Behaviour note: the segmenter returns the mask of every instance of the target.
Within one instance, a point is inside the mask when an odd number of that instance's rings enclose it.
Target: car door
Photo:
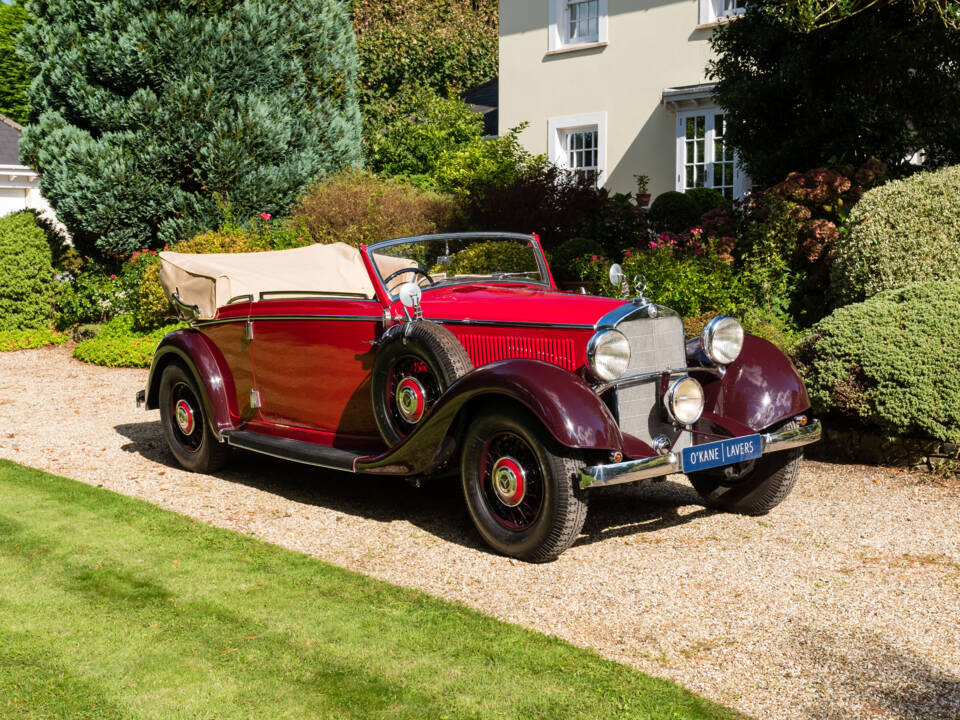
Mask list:
[[[382,308],[377,301],[334,298],[262,300],[251,305],[252,347],[255,389],[259,393],[260,417],[265,423],[317,432],[315,441],[341,447],[360,448],[378,444],[379,435],[371,408],[369,383],[374,353],[374,344],[383,321]]]
[[[251,306],[251,302],[236,302],[220,308],[216,320],[200,323],[198,327],[203,334],[213,342],[229,369],[235,393],[237,414],[234,419],[240,422],[256,418],[258,413],[251,403],[251,391],[254,387],[253,370],[249,339],[249,315]]]

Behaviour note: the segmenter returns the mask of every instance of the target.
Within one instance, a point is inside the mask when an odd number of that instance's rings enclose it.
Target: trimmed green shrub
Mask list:
[[[684,194],[694,202],[697,208],[697,211],[701,216],[708,211],[713,210],[719,207],[726,209],[730,209],[732,204],[721,192],[713,188],[701,187],[697,187],[686,190]]]
[[[52,264],[52,251],[46,234],[39,224],[33,212],[23,211],[0,218],[0,330],[36,329],[50,326],[53,316],[54,271]]]
[[[893,435],[921,434],[945,441],[960,440],[960,363],[957,358],[960,347],[960,280],[919,283],[900,289],[881,292],[865,301],[840,308],[816,325],[797,353],[815,411],[836,413],[877,427]]]
[[[26,97],[26,92],[30,82],[30,77],[23,59],[17,54],[17,48],[24,23],[28,17],[26,12],[20,4],[0,4],[0,113],[20,124],[27,123],[29,109]]]
[[[449,275],[477,273],[476,274],[499,272],[514,272],[537,271],[537,266],[533,252],[525,243],[514,241],[492,241],[490,242],[476,243],[454,254],[451,265],[435,267],[434,272],[445,272]]]
[[[441,154],[432,175],[433,183],[438,190],[460,197],[481,195],[491,190],[510,186],[525,178],[535,177],[542,173],[548,162],[545,155],[533,155],[522,146],[517,135],[526,125],[521,125],[496,138],[483,138],[478,135],[465,145],[447,150]]]
[[[870,297],[878,292],[928,280],[948,280],[960,277],[960,165],[938,171],[919,173],[905,180],[893,181],[867,192],[849,215],[849,235],[838,239],[831,276],[834,289],[839,299],[848,302]]]
[[[579,278],[574,263],[577,259],[592,256],[603,256],[606,252],[603,246],[595,240],[591,238],[575,237],[561,244],[552,254],[550,258],[551,271],[557,280],[574,280]]]
[[[346,172],[328,177],[313,187],[303,196],[294,212],[294,221],[300,223],[313,241],[320,243],[343,242],[354,246],[373,243],[390,238],[449,231],[455,228],[455,207],[452,199],[444,195],[421,189],[409,184],[385,179],[363,172]]]
[[[686,194],[675,191],[668,191],[658,196],[651,204],[648,215],[652,227],[658,232],[667,231],[677,233],[682,233],[699,225],[702,214],[696,201]]]
[[[357,164],[361,158],[361,123],[355,88],[358,65],[354,34],[343,0],[305,0],[297,3],[274,0],[184,0],[105,3],[94,0],[30,0],[26,7],[32,18],[24,28],[21,45],[32,79],[29,94],[32,115],[19,144],[24,162],[41,171],[40,187],[84,254],[124,258],[145,245],[154,249],[219,225],[225,204],[240,218],[260,212],[285,213],[307,185],[328,173]]]
[[[69,340],[69,335],[57,332],[48,328],[25,330],[0,330],[0,351],[15,351],[63,344]]]
[[[155,350],[161,339],[168,333],[186,326],[182,324],[172,324],[146,333],[134,330],[134,320],[131,315],[115,317],[104,325],[95,337],[79,342],[73,351],[73,357],[84,362],[110,367],[149,367]]]

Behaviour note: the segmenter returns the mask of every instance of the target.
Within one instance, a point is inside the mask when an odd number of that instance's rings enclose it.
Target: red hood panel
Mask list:
[[[491,321],[593,326],[600,318],[625,301],[518,285],[470,284],[427,290],[423,293],[421,304],[425,318],[441,320],[458,320]]]

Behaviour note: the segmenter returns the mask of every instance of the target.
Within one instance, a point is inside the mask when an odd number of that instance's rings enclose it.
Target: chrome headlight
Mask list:
[[[703,331],[701,338],[701,347],[706,356],[716,365],[728,365],[736,360],[740,353],[744,342],[744,332],[742,326],[735,318],[727,316],[718,316],[709,321]]]
[[[683,377],[674,382],[669,388],[664,398],[664,402],[668,415],[673,421],[682,425],[690,425],[699,420],[704,408],[704,398],[703,389],[699,382],[691,377]]]
[[[631,354],[628,340],[623,333],[614,329],[605,329],[597,332],[590,340],[587,347],[587,356],[588,364],[593,374],[599,379],[605,382],[614,380],[622,375],[626,371],[629,364]]]

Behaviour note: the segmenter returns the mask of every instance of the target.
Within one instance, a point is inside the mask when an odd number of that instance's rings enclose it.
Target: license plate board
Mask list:
[[[762,455],[762,443],[760,434],[731,438],[704,444],[687,447],[682,450],[682,469],[685,473],[698,471],[745,461],[758,458]]]

